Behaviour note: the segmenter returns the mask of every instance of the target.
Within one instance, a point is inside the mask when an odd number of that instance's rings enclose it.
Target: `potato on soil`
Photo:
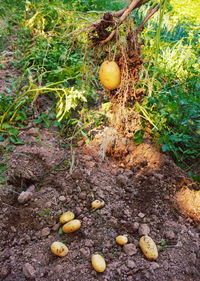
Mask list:
[[[100,272],[104,272],[106,268],[106,264],[105,260],[101,255],[97,254],[93,254],[92,257],[91,262],[92,260],[92,265],[95,271]]]
[[[128,243],[128,239],[127,236],[123,235],[120,235],[116,237],[116,243],[118,243],[120,245],[124,245]]]
[[[144,236],[142,236],[139,241],[139,245],[143,253],[147,259],[152,260],[156,260],[158,257],[158,252],[157,247],[155,243],[152,239],[152,238],[146,235]]]
[[[121,80],[120,69],[116,62],[112,61],[105,61],[101,64],[99,72],[99,78],[104,87],[109,90],[113,90],[119,87]]]
[[[63,257],[67,255],[69,251],[66,245],[61,242],[57,241],[56,241],[52,243],[51,246],[51,252],[56,255],[60,257]]]
[[[76,219],[75,220],[71,220],[71,221],[63,225],[62,230],[64,233],[69,233],[74,232],[79,229],[80,229],[81,225],[81,221]]]
[[[59,220],[61,224],[67,223],[68,222],[74,219],[75,216],[73,212],[69,211],[65,212],[61,215],[61,216]]]
[[[105,204],[105,202],[100,200],[96,200],[91,203],[91,207],[94,209],[98,209],[102,208]]]

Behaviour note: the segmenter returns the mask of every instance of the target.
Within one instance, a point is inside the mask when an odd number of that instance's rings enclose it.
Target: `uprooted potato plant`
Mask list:
[[[110,91],[106,90],[103,93],[109,97],[111,103],[107,114],[109,121],[109,126],[112,134],[110,141],[114,143],[117,143],[117,138],[114,138],[113,130],[114,130],[123,137],[132,138],[134,134],[141,129],[141,118],[139,113],[136,109],[140,104],[144,97],[146,91],[142,88],[136,86],[140,78],[140,73],[143,67],[142,52],[141,48],[144,43],[140,36],[146,22],[159,10],[160,6],[157,2],[153,3],[142,22],[138,25],[135,24],[134,18],[131,14],[134,9],[138,9],[148,1],[139,1],[132,1],[128,6],[121,10],[116,12],[105,12],[102,18],[97,22],[91,26],[88,35],[94,55],[93,54],[94,59],[98,56],[98,63],[106,60],[116,62],[120,69],[121,78],[121,82],[118,88]],[[105,135],[106,140],[102,143],[109,143],[108,136],[108,130],[106,130]],[[162,6],[164,2],[160,4],[163,10]]]

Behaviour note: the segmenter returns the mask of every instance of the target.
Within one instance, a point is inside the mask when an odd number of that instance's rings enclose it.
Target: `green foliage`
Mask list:
[[[162,25],[157,27],[160,29],[160,39],[156,38],[159,42],[155,43],[154,39],[156,35],[157,19],[152,17],[143,33],[143,37],[145,41],[145,45],[143,49],[143,53],[146,69],[141,75],[141,80],[137,87],[145,87],[148,97],[144,100],[142,105],[136,105],[136,108],[141,114],[146,123],[152,125],[152,135],[157,142],[161,145],[164,152],[170,152],[173,156],[177,163],[183,166],[187,163],[187,165],[199,157],[200,153],[199,135],[200,119],[200,99],[199,92],[200,88],[199,73],[200,69],[199,62],[199,47],[200,40],[197,27],[198,17],[194,17],[192,5],[187,7],[187,11],[178,1],[172,0],[170,5],[167,6],[167,13],[163,16]],[[190,18],[190,22],[185,20]],[[187,0],[187,4],[191,1]],[[159,50],[157,47],[159,43]]]
[[[111,1],[103,0],[64,0],[64,4],[65,2],[68,6],[70,8],[81,11],[89,11],[93,10],[98,11],[120,10],[120,9],[124,8],[125,5],[127,5],[128,1],[124,0],[119,1],[117,0],[109,0]]]

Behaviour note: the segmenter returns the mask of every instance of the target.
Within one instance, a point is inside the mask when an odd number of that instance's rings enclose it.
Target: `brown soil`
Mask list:
[[[32,127],[28,132],[23,132],[20,137],[25,140],[25,144],[17,147],[10,156],[9,162],[11,166],[8,173],[8,185],[1,189],[0,201],[1,213],[0,229],[1,233],[0,275],[1,279],[6,281],[25,280],[47,281],[66,280],[74,281],[81,280],[129,280],[196,281],[200,279],[199,264],[199,225],[186,217],[178,210],[175,200],[175,194],[187,179],[183,171],[177,167],[168,157],[161,154],[147,141],[126,154],[119,157],[110,156],[109,146],[104,146],[105,152],[103,159],[102,154],[102,147],[99,146],[101,137],[97,137],[90,145],[76,148],[75,159],[69,147],[65,149],[61,148],[62,138],[45,130],[38,131]],[[61,213],[70,209],[82,223],[81,229],[75,233],[67,234],[59,234],[59,217]],[[159,256],[156,261],[150,261],[145,258],[138,246],[138,241],[142,234],[150,230],[149,234],[158,246]],[[100,253],[106,258],[107,268],[104,273],[96,273],[91,266],[91,255],[96,252]],[[62,241],[69,247],[69,254],[63,258],[56,257],[50,251],[50,244],[55,240]],[[129,242],[134,248],[134,252],[129,255],[126,249],[115,243],[115,237],[120,234],[128,235]],[[21,205],[17,199],[20,193],[30,186],[36,186],[29,201]],[[100,210],[92,211],[90,206],[93,199],[102,199],[107,204]]]

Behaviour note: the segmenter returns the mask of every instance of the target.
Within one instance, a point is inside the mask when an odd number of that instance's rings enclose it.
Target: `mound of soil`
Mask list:
[[[119,141],[109,146],[107,142],[102,149],[102,140],[97,138],[90,145],[76,148],[75,155],[69,147],[63,148],[62,141],[59,136],[42,131],[38,132],[32,129],[20,136],[25,140],[25,145],[18,146],[10,156],[9,184],[0,190],[0,229],[1,233],[0,276],[1,280],[10,281],[22,281],[26,280],[45,281],[69,280],[74,281],[80,280],[85,281],[105,280],[136,281],[156,280],[169,281],[196,281],[200,279],[199,225],[183,215],[177,207],[175,199],[175,194],[185,183],[187,179],[183,171],[177,167],[168,157],[161,154],[147,141],[134,148],[126,143],[127,150],[125,154]],[[60,230],[59,217],[61,213],[70,209],[82,223],[81,229],[71,234],[62,234]],[[158,246],[159,256],[156,261],[150,261],[145,258],[138,246],[139,238],[145,234],[149,234]],[[102,273],[95,272],[91,265],[91,255],[96,252],[102,254],[105,258],[107,265],[106,271]],[[50,246],[53,241],[62,241],[69,247],[69,254],[63,258],[56,257],[50,251]],[[91,211],[91,202],[95,199],[103,199],[106,204],[101,210]],[[120,246],[116,244],[115,237],[121,234],[128,234],[128,246]],[[20,204],[18,200],[20,194],[31,186],[32,193],[28,200]],[[113,145],[118,149],[117,156],[113,154]]]

